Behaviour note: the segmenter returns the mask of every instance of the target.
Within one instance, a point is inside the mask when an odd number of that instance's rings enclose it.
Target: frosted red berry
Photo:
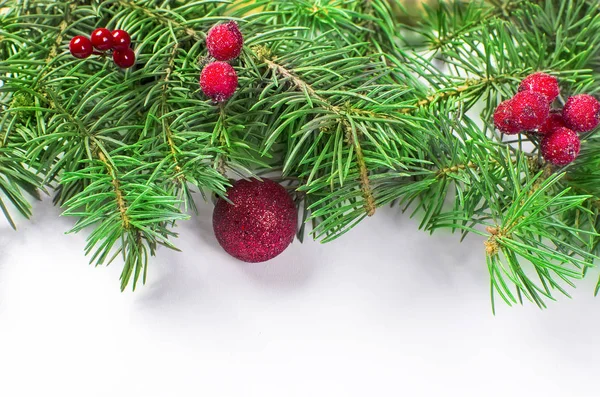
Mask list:
[[[202,71],[200,79],[200,85],[204,94],[217,102],[222,102],[230,98],[234,93],[238,84],[238,78],[236,73],[232,66],[224,62],[214,62],[207,65]]]
[[[528,76],[521,83],[519,87],[519,91],[530,91],[538,93],[544,96],[549,103],[555,100],[560,93],[558,81],[555,77],[542,72],[538,72]]]
[[[119,30],[113,30],[111,34],[113,39],[113,49],[119,51],[125,51],[130,47],[131,41],[130,35],[126,31],[118,29]]]
[[[135,63],[136,58],[135,54],[133,50],[129,48],[125,49],[127,50],[121,51],[113,51],[113,59],[116,65],[122,68],[128,68],[132,67]]]
[[[542,140],[541,145],[541,153],[545,160],[557,166],[563,166],[568,164],[575,160],[580,151],[580,139],[577,133],[574,131],[565,127],[560,127],[550,134],[545,136]]]
[[[113,48],[113,37],[111,33],[108,29],[102,28],[98,28],[92,32],[91,39],[92,44],[97,50],[101,51],[105,51],[109,50]]]
[[[208,50],[211,56],[220,61],[226,61],[234,59],[240,55],[243,45],[243,37],[236,22],[231,21],[227,23],[217,25],[209,30],[206,41]]]
[[[76,36],[71,39],[69,44],[69,48],[70,52],[74,57],[82,59],[90,56],[93,52],[93,47],[91,41],[87,37],[81,36]]]
[[[517,125],[523,130],[528,131],[534,130],[543,124],[546,120],[548,118],[550,109],[549,104],[544,96],[538,93],[530,91],[523,91],[516,94],[511,100],[511,107],[516,120]]]
[[[597,127],[600,121],[600,102],[591,95],[581,94],[568,98],[563,110],[563,117],[567,126],[577,132],[587,132],[592,130]]]
[[[261,181],[254,179],[237,181],[227,191],[227,196],[230,202],[220,198],[216,203],[213,214],[213,227],[216,238],[225,251],[234,257],[246,262],[262,262],[273,258],[283,252],[294,239],[297,228],[297,209],[291,197],[284,187],[266,178]]]
[[[547,135],[553,132],[557,129],[561,127],[566,127],[561,111],[557,109],[554,109],[550,111],[549,117],[546,120],[535,132],[539,135]]]
[[[494,123],[497,129],[506,134],[510,135],[519,133],[521,131],[521,127],[517,124],[517,119],[514,113],[511,100],[507,100],[501,103],[500,103],[494,113]]]

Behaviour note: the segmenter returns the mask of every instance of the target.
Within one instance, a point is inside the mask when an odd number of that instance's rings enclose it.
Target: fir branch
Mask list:
[[[170,128],[170,122],[169,118],[165,117],[165,110],[167,107],[168,91],[171,74],[173,71],[175,60],[179,47],[179,43],[176,41],[167,60],[167,66],[165,70],[165,74],[162,80],[162,86],[161,107],[162,113],[159,117],[162,121],[162,125],[166,141],[169,147],[170,153],[175,164],[176,179],[177,183],[182,184],[186,183],[186,177],[182,172],[182,168],[179,163],[178,156],[178,151],[175,143],[173,139],[173,134]]]
[[[77,6],[77,2],[73,2],[66,7],[64,17],[58,26],[58,31],[54,42],[49,49],[47,58],[45,60],[45,64],[49,65],[53,62],[57,55],[59,47],[62,45],[64,39],[64,35],[72,20],[72,15],[75,10]],[[40,79],[43,80],[44,73]]]
[[[585,136],[582,154],[576,163],[566,169],[550,168],[539,159],[538,140],[520,136],[509,140],[494,131],[490,117],[499,101],[514,94],[518,81],[533,70],[545,70],[563,78],[563,95],[584,90],[597,93],[600,68],[600,17],[589,12],[594,2],[577,0],[556,8],[553,0],[519,0],[490,4],[456,1],[433,8],[420,26],[412,29],[420,43],[397,23],[397,0],[381,0],[316,2],[305,0],[242,0],[233,4],[223,0],[168,1],[136,0],[23,2],[0,0],[13,7],[0,23],[0,130],[3,136],[0,152],[0,189],[5,188],[22,213],[28,214],[22,194],[37,183],[21,162],[27,158],[30,172],[39,172],[49,186],[57,185],[66,214],[78,217],[74,232],[91,227],[86,250],[94,264],[108,264],[120,253],[123,257],[122,287],[146,277],[149,259],[160,245],[172,248],[173,226],[194,203],[190,189],[223,195],[228,181],[224,173],[232,171],[244,176],[279,170],[292,180],[305,209],[303,219],[314,224],[312,236],[326,242],[338,238],[381,206],[396,203],[420,220],[420,227],[429,232],[443,228],[483,236],[493,294],[511,304],[528,299],[541,307],[584,275],[600,247],[598,208],[598,142],[594,135]],[[216,21],[227,17],[239,21],[248,47],[233,64],[239,76],[239,90],[226,104],[216,107],[198,91],[198,74],[206,58],[205,33]],[[68,56],[67,39],[76,34],[87,34],[100,25],[132,31],[138,61],[136,67],[123,72],[105,58],[95,57],[82,61]]]
[[[130,229],[130,221],[127,215],[127,205],[124,199],[124,195],[121,189],[121,185],[118,178],[116,171],[109,161],[106,156],[101,149],[97,149],[97,157],[104,165],[108,174],[109,174],[111,178],[111,182],[114,188],[115,197],[118,210],[120,214],[123,229]]]
[[[376,210],[375,201],[369,179],[369,174],[365,162],[357,131],[350,118],[339,106],[335,106],[330,102],[318,94],[315,89],[281,65],[270,59],[267,59],[264,55],[265,51],[258,51],[259,55],[259,61],[265,62],[269,68],[283,77],[289,79],[298,90],[305,93],[311,98],[319,102],[328,110],[332,112],[337,116],[338,120],[343,126],[345,130],[346,140],[349,145],[353,146],[356,153],[356,160],[359,171],[361,190],[363,195],[365,212],[369,216],[373,216]]]
[[[507,77],[505,76],[497,76],[499,77],[489,76],[491,77],[477,78],[468,78],[456,85],[441,87],[433,94],[429,95],[422,99],[416,99],[413,105],[398,110],[402,113],[408,113],[415,112],[420,107],[426,107],[440,101],[454,100],[453,98],[473,92],[484,91],[489,85],[500,84],[505,81],[515,78],[516,76]]]
[[[215,140],[223,152],[216,155],[215,158],[215,167],[220,174],[226,177],[227,173],[227,160],[226,156],[227,154],[228,140],[226,135],[227,127],[227,116],[224,104],[220,103],[218,107],[219,111],[219,119],[215,126],[216,134],[216,139],[213,139],[213,144]]]
[[[164,25],[171,26],[178,30],[182,31],[192,39],[198,41],[203,41],[206,37],[204,32],[199,32],[179,21],[169,16],[171,14],[167,12],[160,14],[152,10],[151,7],[139,5],[132,1],[121,0],[117,0],[117,3],[132,10],[139,12]]]

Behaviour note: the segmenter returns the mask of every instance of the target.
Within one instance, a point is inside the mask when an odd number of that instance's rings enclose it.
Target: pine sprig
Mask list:
[[[78,232],[88,227],[95,227],[88,239],[86,253],[91,255],[91,262],[101,265],[111,263],[118,254],[122,254],[125,264],[121,277],[121,289],[128,285],[132,275],[134,289],[142,271],[145,281],[148,257],[154,255],[158,244],[175,250],[176,248],[168,239],[177,235],[169,229],[174,222],[189,218],[179,211],[180,203],[172,196],[154,184],[140,184],[137,170],[145,164],[129,156],[116,156],[108,157],[101,150],[97,154],[98,160],[89,164],[79,172],[66,173],[63,177],[64,183],[74,183],[85,180],[87,187],[65,203],[65,215],[78,217],[79,220],[71,232]]]
[[[335,240],[384,205],[395,204],[419,218],[422,230],[449,229],[464,238],[469,232],[481,236],[494,294],[510,305],[528,300],[542,307],[558,293],[568,295],[567,287],[586,274],[599,252],[598,215],[600,196],[595,179],[600,142],[593,133],[585,137],[580,159],[565,169],[552,168],[538,155],[538,140],[520,136],[511,141],[491,128],[491,114],[500,101],[515,93],[518,82],[532,71],[543,70],[561,78],[564,97],[582,91],[597,92],[600,75],[600,20],[591,1],[534,1],[444,2],[427,9],[423,18],[409,26],[400,24],[401,3],[395,0],[343,1],[297,0],[214,0],[157,2],[150,0],[37,1],[0,0],[0,7],[10,7],[0,18],[0,128],[4,142],[0,148],[0,188],[23,215],[31,214],[23,192],[36,193],[36,188],[57,189],[55,198],[77,222],[73,232],[91,229],[86,250],[94,264],[107,264],[120,255],[123,259],[122,288],[145,279],[149,259],[160,245],[175,249],[173,226],[195,208],[194,193],[223,195],[229,182],[226,175],[249,175],[278,170],[293,183],[305,221],[313,223],[312,236],[323,241]],[[198,85],[199,72],[206,63],[205,31],[222,19],[238,20],[245,37],[245,51],[233,64],[240,78],[237,93],[226,103],[217,107],[201,95]],[[130,30],[138,59],[137,67],[126,71],[117,70],[109,59],[97,57],[83,61],[69,57],[67,40],[77,34],[87,35],[98,26]]]

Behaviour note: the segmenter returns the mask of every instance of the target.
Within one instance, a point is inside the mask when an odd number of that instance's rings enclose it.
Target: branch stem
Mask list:
[[[173,134],[170,127],[170,120],[164,119],[162,121],[166,141],[175,164],[175,170],[177,174],[177,179],[179,183],[183,183],[185,180],[185,176],[181,175],[182,167],[180,166],[177,154],[176,145],[173,138]],[[176,42],[172,50],[168,60],[168,63],[163,80],[164,84],[162,86],[162,104],[163,116],[164,114],[164,108],[166,107],[168,94],[167,90],[171,75],[174,69],[175,58],[180,44]]]
[[[98,150],[97,155],[98,159],[105,165],[106,169],[112,180],[112,184],[114,188],[116,197],[117,206],[121,217],[122,223],[124,229],[129,229],[130,225],[130,221],[127,212],[127,206],[118,176],[116,175],[116,171],[109,161],[105,155],[102,150]]]
[[[294,74],[283,66],[263,56],[261,60],[265,62],[270,69],[279,74],[291,80],[294,86],[315,99],[323,103],[325,108],[339,116],[339,120],[343,125],[346,132],[346,139],[354,148],[356,155],[356,160],[360,175],[359,179],[363,196],[365,211],[368,216],[373,216],[376,211],[376,204],[369,178],[369,173],[364,158],[362,148],[358,139],[355,139],[352,127],[347,114],[341,107],[334,105],[325,98],[319,95],[312,86]]]

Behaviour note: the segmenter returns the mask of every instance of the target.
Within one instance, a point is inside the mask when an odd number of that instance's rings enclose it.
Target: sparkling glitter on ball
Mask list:
[[[218,200],[213,213],[213,227],[216,238],[225,251],[234,257],[246,262],[263,262],[271,259],[282,253],[293,240],[297,229],[297,209],[290,195],[282,186],[269,179],[265,178],[261,181],[253,178],[249,180],[238,180],[227,192],[227,196],[231,203],[222,198]]]

